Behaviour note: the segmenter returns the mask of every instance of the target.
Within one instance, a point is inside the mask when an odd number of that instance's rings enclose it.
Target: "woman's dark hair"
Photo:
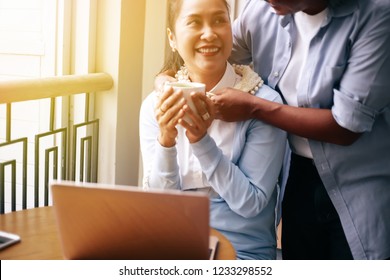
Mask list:
[[[177,51],[173,52],[169,46],[167,42],[165,54],[164,64],[160,72],[161,73],[168,71],[170,72],[172,71],[176,73],[184,63],[183,59],[181,57]],[[178,16],[181,10],[182,4],[184,0],[168,0],[167,5],[167,27],[172,31],[170,32],[175,33],[175,24]],[[227,0],[222,0],[224,3],[228,11],[230,11],[230,6]]]

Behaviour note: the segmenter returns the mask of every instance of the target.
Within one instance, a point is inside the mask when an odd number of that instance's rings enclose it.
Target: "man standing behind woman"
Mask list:
[[[235,89],[228,88],[218,92],[213,98],[218,110],[218,118],[230,121],[254,119],[262,120],[289,132],[289,142],[293,151],[289,177],[283,201],[282,214],[283,221],[282,250],[284,259],[390,259],[390,51],[390,0],[271,0],[267,1],[249,0],[233,28],[234,38],[233,61],[243,63],[254,62],[254,68],[265,80],[268,85],[280,91],[286,101],[285,105],[243,94]]]
[[[248,120],[240,122],[230,123],[214,119],[214,105],[203,93],[193,93],[192,98],[199,113],[199,116],[188,107],[181,91],[175,93],[172,88],[166,88],[160,92],[154,91],[143,102],[140,114],[140,137],[144,176],[144,187],[208,192],[210,199],[210,225],[224,234],[235,247],[238,259],[276,259],[275,210],[277,199],[277,185],[285,151],[286,133],[279,129],[257,120]],[[244,95],[254,94],[270,101],[280,103],[281,99],[277,92],[262,84],[262,80],[248,67],[243,68],[230,65],[227,61],[232,49],[232,35],[228,3],[224,0],[168,0],[168,36],[173,56],[167,60],[164,69],[174,69],[182,79],[206,84],[206,92],[212,93],[222,88],[231,87],[246,91]],[[191,124],[182,119],[186,113],[191,120]]]

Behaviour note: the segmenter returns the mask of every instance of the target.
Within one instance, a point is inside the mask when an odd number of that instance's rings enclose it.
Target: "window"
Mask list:
[[[51,0],[0,0],[0,80],[33,78],[56,75],[57,57],[56,43],[57,39],[57,1]],[[21,146],[23,142],[0,146],[0,162],[15,161],[15,166],[7,165],[3,167],[4,175],[0,180],[5,180],[5,201],[9,203],[12,177],[16,171],[17,197],[21,196],[22,167],[23,157],[27,157],[27,176],[28,196],[32,198],[28,202],[28,208],[33,206],[34,162],[33,154],[35,143],[35,135],[48,130],[50,124],[48,120],[50,113],[50,99],[15,103],[8,107],[5,103],[0,105],[0,144],[8,141],[27,137],[27,150],[25,151]],[[11,115],[11,125],[10,134],[6,136],[6,124],[7,112]],[[61,99],[56,105],[61,113]],[[41,145],[45,145],[47,140],[43,140]],[[21,209],[21,205],[17,205],[17,209]],[[6,213],[9,207],[6,203]]]

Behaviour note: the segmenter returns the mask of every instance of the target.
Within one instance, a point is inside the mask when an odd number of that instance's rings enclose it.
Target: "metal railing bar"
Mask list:
[[[13,160],[1,163],[0,164],[0,204],[1,202],[0,209],[0,214],[4,214],[5,210],[5,169],[9,164],[11,167],[11,174],[12,178],[11,183],[11,210],[14,211],[16,210],[16,160]]]
[[[69,75],[52,77],[28,79],[23,79],[4,81],[0,81],[0,104],[34,100],[62,96],[68,96],[81,93],[92,92],[98,92],[111,89],[113,85],[113,80],[111,76],[105,73],[89,73],[91,74],[77,75]]]
[[[77,132],[79,128],[88,126],[89,125],[94,125],[94,131],[96,128],[96,133],[93,133],[94,137],[91,140],[96,139],[96,145],[92,145],[93,141],[91,141],[91,145],[95,146],[94,147],[94,151],[96,155],[95,162],[94,179],[91,181],[94,182],[97,180],[97,170],[98,164],[97,166],[98,159],[99,129],[99,121],[97,118],[96,120],[90,121],[83,123],[77,124],[73,126],[73,138],[72,142],[74,146],[73,145],[72,168],[71,166],[72,174],[72,180],[75,181],[76,179],[76,167],[77,145],[77,140],[78,134]],[[81,141],[80,143],[81,147],[80,148],[80,153],[82,148],[82,142]],[[81,156],[81,160],[83,160],[82,155]],[[81,174],[81,170],[80,173],[78,174]],[[82,181],[81,178],[80,181]]]
[[[89,121],[89,117],[90,103],[90,93],[88,93],[90,92],[86,93],[85,98],[85,112],[84,121],[87,122]]]
[[[93,140],[91,136],[87,139],[88,148],[87,155],[87,167],[86,165],[87,171],[87,182],[91,182],[92,163],[92,149],[93,143],[92,145]]]
[[[58,147],[51,147],[53,148],[46,149],[45,152],[45,172],[44,193],[44,206],[48,206],[49,204],[49,182],[50,174],[49,169],[50,159],[50,155],[53,154],[53,158],[52,173],[53,179],[58,179]]]
[[[9,142],[11,139],[11,104],[7,104],[6,109],[6,142]]]
[[[92,145],[92,136],[88,136],[81,139],[80,156],[80,181],[84,182],[84,174],[86,169],[86,181],[90,183],[91,177],[91,163],[92,159],[91,155]],[[87,145],[87,152],[85,152],[85,148]],[[85,162],[85,158],[87,158],[86,163]],[[85,171],[84,169],[85,166]]]
[[[50,103],[50,122],[49,127],[50,131],[53,131],[54,129],[55,110],[56,101],[55,98],[51,98]]]
[[[98,118],[96,121],[96,127],[95,125],[96,131],[95,135],[97,135],[96,140],[96,144],[94,152],[95,158],[94,162],[95,166],[93,174],[92,182],[97,183],[98,173],[98,167],[99,159],[98,161],[99,155],[99,134],[100,136],[99,131],[100,123]]]
[[[22,138],[9,141],[4,143],[0,143],[0,148],[3,147],[15,144],[22,143],[23,145],[23,149],[22,158],[23,156],[22,163],[22,208],[25,209],[27,208],[27,158],[28,138],[26,137]]]
[[[61,133],[63,137],[62,140],[63,145],[66,145],[67,133],[67,128],[62,128],[40,134],[39,134],[35,136],[35,161],[34,165],[35,171],[35,178],[34,193],[35,197],[34,202],[34,207],[39,207],[39,167],[40,159],[39,155],[40,139],[49,136],[53,136],[57,134]],[[62,152],[62,158],[64,159],[66,155],[66,147]],[[65,172],[63,168],[63,173],[62,175],[63,177]],[[66,178],[61,178],[64,179]]]
[[[0,163],[0,214],[4,214],[5,212],[5,168],[3,163]]]

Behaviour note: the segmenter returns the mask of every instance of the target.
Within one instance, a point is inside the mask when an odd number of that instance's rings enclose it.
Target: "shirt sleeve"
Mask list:
[[[252,1],[247,1],[247,2],[241,14],[233,23],[232,29],[233,33],[233,45],[231,57],[229,59],[230,63],[241,64],[248,64],[252,62],[252,53],[250,48],[251,44],[251,36],[248,36],[248,21],[247,16],[251,16],[251,12],[247,15],[246,15]]]
[[[207,135],[200,141],[191,145],[193,149],[194,154],[198,159],[202,167],[202,170],[212,187],[227,203],[232,210],[243,217],[253,217],[259,214],[267,205],[271,199],[276,187],[282,164],[286,145],[286,132],[257,120],[252,120],[239,123],[237,129],[242,131],[237,132],[242,139],[235,143],[234,149],[239,149],[240,153],[236,161],[232,161],[224,155],[211,137]],[[240,143],[241,147],[235,146]]]
[[[180,185],[179,168],[177,162],[177,151],[175,146],[168,148],[161,146],[158,140],[159,127],[156,119],[154,115],[155,97],[155,91],[146,98],[142,104],[140,112],[140,142],[143,165],[143,188],[180,189]]]
[[[341,79],[339,89],[334,90],[334,104],[332,110],[333,115],[336,121],[342,126],[354,132],[363,132],[370,131],[377,117],[385,110],[389,108],[390,102],[390,81],[389,77],[390,69],[390,34],[389,30],[390,22],[390,10],[389,7],[375,10],[375,15],[372,15],[374,12],[367,11],[360,16],[357,21],[358,30],[350,38],[351,43],[349,55],[345,69]]]

